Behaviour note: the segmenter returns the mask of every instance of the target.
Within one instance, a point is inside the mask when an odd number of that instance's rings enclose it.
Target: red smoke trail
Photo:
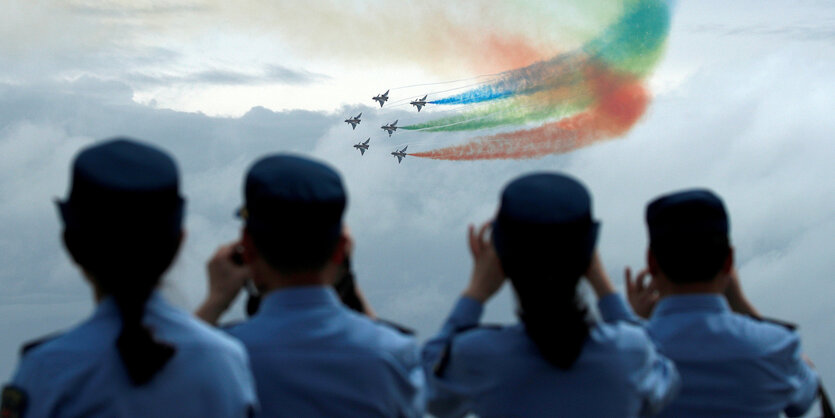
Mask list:
[[[619,136],[627,132],[642,116],[649,102],[649,95],[639,81],[626,77],[613,74],[596,66],[589,66],[584,73],[593,88],[598,102],[588,111],[532,129],[512,132],[477,138],[465,144],[410,155],[417,157],[448,160],[517,159],[540,157],[551,154],[568,152],[591,144],[598,141]]]

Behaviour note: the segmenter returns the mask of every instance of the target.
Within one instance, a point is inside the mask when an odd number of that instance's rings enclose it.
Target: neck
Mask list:
[[[278,272],[268,266],[262,270],[260,275],[263,279],[257,281],[259,291],[263,294],[278,290],[296,287],[309,286],[327,286],[332,285],[336,276],[336,271],[330,263],[324,268],[317,271],[299,272],[290,274]]]
[[[718,277],[712,280],[704,282],[682,283],[676,283],[671,281],[665,276],[660,275],[656,281],[660,296],[675,295],[704,294],[723,294],[726,283]]]

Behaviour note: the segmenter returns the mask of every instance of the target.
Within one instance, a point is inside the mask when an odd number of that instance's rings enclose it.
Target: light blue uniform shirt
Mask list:
[[[278,290],[265,295],[257,314],[248,321],[231,329],[230,333],[244,343],[250,356],[264,416],[311,417],[371,417],[422,416],[424,379],[420,366],[418,346],[413,338],[352,311],[344,306],[330,287],[310,286]]]
[[[473,298],[461,297],[438,335],[427,343],[422,353],[428,386],[428,411],[439,416],[461,416],[471,411],[481,417],[540,417],[549,416],[572,417],[627,417],[653,413],[663,407],[675,394],[678,384],[678,375],[671,361],[657,354],[647,335],[640,327],[624,322],[593,325],[578,360],[566,371],[550,364],[540,353],[534,342],[526,335],[523,324],[494,329],[488,328],[473,328],[467,331],[459,331],[478,325],[484,306]],[[559,334],[559,318],[554,318],[554,333]]]
[[[155,292],[147,302],[143,321],[158,339],[176,347],[176,353],[149,382],[141,386],[133,386],[114,344],[121,330],[121,318],[113,298],[102,299],[90,318],[72,330],[32,349],[24,355],[12,383],[28,394],[28,404],[25,417],[83,417],[96,416],[119,417],[246,417],[257,404],[253,379],[249,369],[247,355],[240,343],[166,302]]]
[[[670,295],[659,301],[646,325],[649,334],[662,353],[674,361],[682,377],[682,391],[662,415],[672,417],[776,417],[783,411],[790,416],[802,415],[814,402],[818,385],[818,376],[801,358],[800,340],[796,333],[781,326],[734,313],[730,309],[724,297],[717,294]],[[613,294],[606,297],[599,303],[602,316],[610,320],[636,318],[620,295]]]

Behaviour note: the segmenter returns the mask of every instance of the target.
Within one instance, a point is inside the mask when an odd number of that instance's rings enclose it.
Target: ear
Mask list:
[[[245,264],[252,264],[260,257],[251,235],[244,226],[241,230],[240,244],[243,249],[242,256]]]
[[[734,248],[731,246],[729,246],[728,254],[724,262],[721,272],[724,275],[728,275],[733,270],[735,262],[734,252]]]
[[[353,246],[353,242],[351,237],[346,229],[343,229],[338,241],[330,258],[330,262],[337,266],[342,265],[346,258],[348,258],[351,252]]]
[[[647,264],[649,272],[653,277],[659,276],[660,270],[657,260],[652,250],[648,248],[647,251]]]

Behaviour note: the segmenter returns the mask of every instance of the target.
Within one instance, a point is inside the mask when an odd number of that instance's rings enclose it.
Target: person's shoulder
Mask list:
[[[193,349],[202,351],[207,350],[215,355],[223,354],[237,356],[243,356],[245,351],[241,343],[224,331],[208,324],[185,311],[171,306],[168,315],[174,325],[169,328],[155,330],[155,334],[162,340],[174,343],[178,348],[189,350]]]
[[[739,343],[755,353],[765,356],[776,355],[783,353],[791,353],[796,350],[800,343],[800,338],[795,325],[786,322],[760,318],[754,318],[746,315],[732,314],[732,327],[731,331]]]
[[[527,351],[528,339],[523,327],[519,325],[480,324],[456,329],[449,343],[451,354],[464,356],[471,359],[480,359],[502,357],[512,353]]]
[[[650,343],[650,339],[645,328],[635,323],[624,321],[616,322],[599,322],[592,325],[589,330],[590,338],[593,342],[603,347],[608,347],[612,349],[625,350],[635,350],[642,351]]]

